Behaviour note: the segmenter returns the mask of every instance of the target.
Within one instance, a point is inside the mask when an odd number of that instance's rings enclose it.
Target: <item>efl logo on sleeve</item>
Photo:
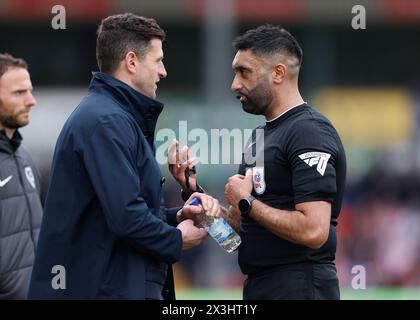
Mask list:
[[[330,154],[321,152],[308,152],[300,155],[299,154],[299,158],[302,160],[310,167],[317,165],[317,170],[323,177],[327,166],[327,164],[331,156]]]

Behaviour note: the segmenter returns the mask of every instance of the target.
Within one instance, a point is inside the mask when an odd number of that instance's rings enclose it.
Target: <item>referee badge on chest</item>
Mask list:
[[[257,194],[262,194],[265,192],[266,186],[264,174],[264,167],[254,167],[252,168],[253,180],[253,185],[254,189]]]

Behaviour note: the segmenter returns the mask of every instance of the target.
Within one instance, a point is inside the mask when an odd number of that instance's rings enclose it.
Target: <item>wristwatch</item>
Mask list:
[[[246,198],[240,200],[238,204],[238,207],[241,213],[241,215],[248,216],[251,210],[252,204],[253,201],[257,199],[253,196],[251,195]]]

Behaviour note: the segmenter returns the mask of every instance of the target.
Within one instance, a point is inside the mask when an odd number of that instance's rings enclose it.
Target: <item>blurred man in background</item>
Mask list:
[[[28,151],[21,145],[22,139],[18,129],[29,124],[29,112],[37,103],[32,93],[32,85],[27,64],[24,60],[16,58],[8,54],[0,54],[0,204],[0,299],[26,299],[28,291],[31,272],[34,261],[38,235],[42,217],[40,178],[38,171]]]
[[[230,211],[223,209],[223,217],[241,234],[242,242],[239,248],[239,264],[243,273],[247,275],[243,293],[243,299],[340,299],[337,274],[334,262],[336,249],[336,226],[341,207],[346,169],[345,153],[337,132],[327,119],[304,102],[298,90],[298,77],[302,59],[302,50],[295,38],[286,30],[276,26],[266,25],[248,31],[233,42],[237,52],[232,64],[235,74],[231,89],[237,94],[245,112],[266,117],[266,124],[257,128],[264,130],[264,144],[255,134],[245,150],[238,175],[230,177],[225,187],[225,197],[231,206]],[[175,167],[170,167],[171,172],[181,185],[184,194],[188,195],[195,191],[200,191],[191,162],[187,160]],[[189,159],[185,148],[182,153],[184,160]],[[260,160],[259,155],[265,156]]]
[[[57,141],[52,167],[49,193],[47,197],[37,256],[32,277],[29,297],[37,299],[173,299],[171,264],[180,259],[181,251],[197,246],[207,234],[205,230],[195,227],[189,218],[202,210],[197,207],[186,205],[182,208],[167,209],[163,207],[162,190],[164,179],[155,158],[154,133],[157,120],[163,108],[163,104],[155,100],[158,82],[167,75],[163,62],[162,43],[166,35],[155,20],[130,14],[121,14],[108,17],[102,21],[97,33],[97,60],[100,71],[93,74],[89,93],[66,122]],[[218,202],[209,196],[198,194],[203,206],[210,215],[220,215]],[[54,266],[59,266],[64,273],[61,282],[52,283]]]

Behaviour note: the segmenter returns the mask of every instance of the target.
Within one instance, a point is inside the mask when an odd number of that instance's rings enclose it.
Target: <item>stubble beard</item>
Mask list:
[[[245,112],[256,115],[264,115],[266,112],[273,99],[272,95],[268,88],[268,79],[264,79],[264,80],[251,90],[250,90],[248,95],[246,96],[246,100],[242,102],[242,107]]]
[[[16,129],[26,126],[29,122],[30,121],[19,121],[18,118],[21,113],[13,114],[5,114],[2,110],[2,102],[0,99],[0,123],[3,128]]]

